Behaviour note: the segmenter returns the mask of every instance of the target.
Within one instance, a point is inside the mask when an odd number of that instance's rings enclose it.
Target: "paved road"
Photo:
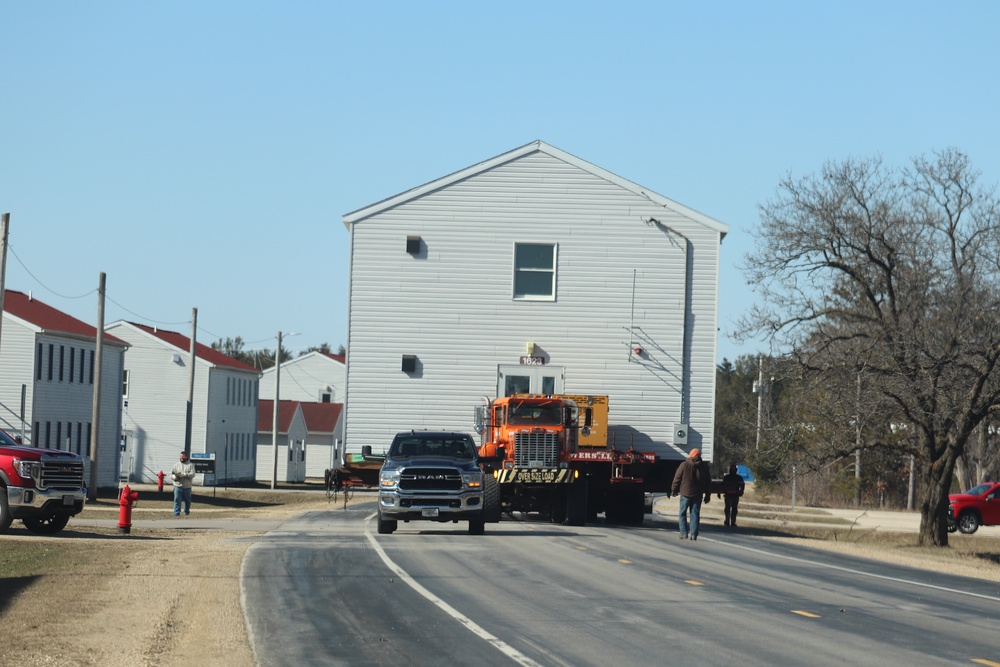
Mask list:
[[[242,581],[245,612],[259,665],[298,665],[639,665],[778,664],[903,666],[980,664],[1000,666],[1000,644],[994,635],[1000,616],[1000,584],[923,572],[780,544],[707,526],[698,542],[677,540],[673,522],[648,518],[644,528],[570,527],[516,520],[488,526],[486,536],[468,536],[465,524],[402,524],[394,535],[375,535],[370,503],[343,510],[313,512],[286,523],[250,549],[243,563]]]

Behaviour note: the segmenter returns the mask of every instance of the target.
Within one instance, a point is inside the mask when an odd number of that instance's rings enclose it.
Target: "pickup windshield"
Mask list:
[[[416,434],[409,436],[404,436],[397,438],[390,448],[389,457],[393,458],[426,457],[446,457],[463,460],[472,460],[475,456],[475,443],[468,437],[441,437]]]

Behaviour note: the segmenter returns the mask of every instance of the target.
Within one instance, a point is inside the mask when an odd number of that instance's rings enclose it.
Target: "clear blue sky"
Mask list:
[[[126,319],[189,333],[191,310],[198,308],[200,342],[241,335],[250,347],[273,347],[277,330],[302,333],[284,342],[293,351],[327,342],[335,348],[346,341],[347,234],[341,215],[538,139],[722,221],[732,229],[722,246],[719,358],[757,353],[760,344],[736,346],[725,333],[754,298],[738,268],[759,220],[757,205],[773,195],[780,177],[815,172],[828,160],[880,155],[894,165],[950,145],[967,152],[987,183],[1000,182],[997,73],[1000,3],[990,2],[469,2],[13,2],[0,3],[0,212],[12,213],[6,287],[27,292],[87,322],[96,323],[99,273],[107,273],[107,321]]]

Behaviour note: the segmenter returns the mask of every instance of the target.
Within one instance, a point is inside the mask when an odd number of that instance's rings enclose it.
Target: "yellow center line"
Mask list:
[[[702,582],[691,580],[685,580],[684,584],[685,583],[695,586],[702,586],[705,584]]]
[[[631,561],[627,559],[620,559],[617,561],[623,564],[631,564]]]
[[[1000,667],[1000,662],[996,662],[988,660],[982,659],[971,659],[971,662],[983,665],[987,667]]]
[[[582,546],[577,546],[576,548],[579,550],[583,551],[587,551],[587,548]]]
[[[804,611],[798,610],[790,610],[795,614],[796,614],[810,618],[820,618],[819,615]]]

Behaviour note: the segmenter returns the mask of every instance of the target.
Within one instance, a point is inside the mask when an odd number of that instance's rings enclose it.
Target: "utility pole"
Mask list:
[[[757,413],[756,436],[756,443],[755,447],[758,451],[760,448],[762,424],[762,413],[764,386],[762,360],[762,354],[758,354],[758,379],[754,386],[754,390],[757,395]]]
[[[197,307],[192,310],[192,330],[190,340],[190,352],[189,361],[190,365],[189,374],[189,382],[186,407],[186,420],[184,452],[190,455],[192,442],[193,412],[193,401],[195,377],[196,355],[197,321]]]
[[[96,332],[96,348],[94,366],[94,382],[92,416],[92,424],[90,442],[90,481],[88,489],[88,500],[97,501],[98,473],[98,466],[99,460],[98,449],[100,426],[101,386],[103,353],[104,319],[106,274],[101,271],[99,285],[98,318]]]
[[[4,213],[0,218],[0,329],[2,329],[2,315],[4,308],[5,284],[7,253],[9,225],[10,213]]]
[[[856,392],[855,434],[856,438],[855,463],[855,506],[860,508],[861,502],[861,446],[862,430],[860,409],[861,393],[861,372],[859,371],[857,375]]]
[[[280,390],[281,345],[282,337],[282,333],[279,329],[277,333],[277,346],[275,354],[275,383],[272,432],[272,446],[273,462],[271,484],[271,490],[276,489],[277,477],[278,441]]]

